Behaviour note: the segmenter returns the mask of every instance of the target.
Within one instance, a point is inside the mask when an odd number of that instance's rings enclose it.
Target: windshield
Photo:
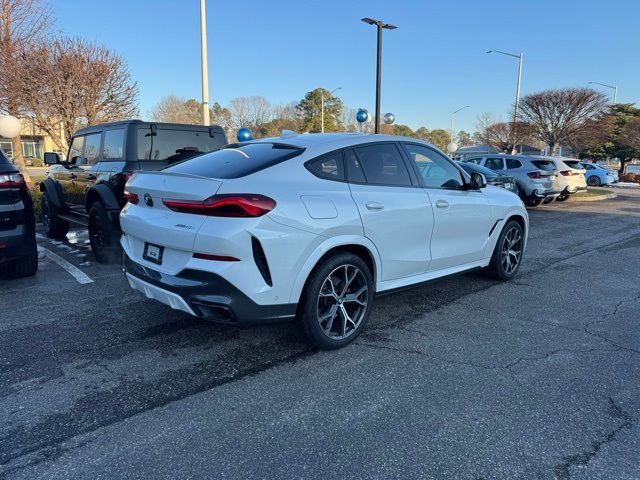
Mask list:
[[[305,148],[282,144],[258,142],[241,145],[230,145],[221,150],[197,157],[171,166],[165,169],[169,172],[184,173],[203,177],[224,179],[239,178],[272,166],[299,155],[303,152]]]
[[[474,163],[464,162],[459,164],[466,173],[470,174],[473,172],[482,173],[487,179],[500,177],[503,176],[496,173],[496,172],[490,169]]]
[[[547,160],[532,160],[531,163],[538,168],[538,169],[547,171],[551,171],[555,170],[555,165],[553,161]]]

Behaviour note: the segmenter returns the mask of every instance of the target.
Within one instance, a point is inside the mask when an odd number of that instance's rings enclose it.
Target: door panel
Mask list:
[[[445,189],[426,189],[434,207],[435,224],[431,242],[431,250],[432,260],[428,271],[433,271],[456,266],[480,260],[486,247],[491,227],[491,207],[482,190],[478,191],[449,190]]]
[[[429,198],[422,188],[381,186],[350,184],[352,196],[357,206],[363,223],[365,236],[373,242],[379,251],[382,267],[379,277],[380,281],[402,278],[426,272],[430,261],[429,241],[433,227],[433,212]]]

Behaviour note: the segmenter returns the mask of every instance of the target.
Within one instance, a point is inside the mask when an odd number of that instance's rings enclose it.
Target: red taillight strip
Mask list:
[[[200,253],[193,253],[193,258],[208,260],[217,261],[224,261],[231,262],[240,261],[240,260],[234,257],[221,255],[217,255]]]
[[[224,217],[258,217],[264,215],[275,208],[276,202],[270,198],[259,194],[226,194],[222,195],[214,195],[203,201],[198,201],[171,199],[163,199],[163,204],[170,209],[179,212]]]
[[[0,175],[0,188],[26,188],[26,183],[25,183],[23,175],[18,173],[16,174]]]
[[[136,194],[125,190],[124,192],[124,196],[128,202],[134,204],[138,204],[139,202],[139,196]]]

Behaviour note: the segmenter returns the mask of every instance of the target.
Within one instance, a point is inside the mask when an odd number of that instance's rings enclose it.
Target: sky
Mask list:
[[[307,91],[320,87],[330,90],[343,87],[336,93],[348,107],[375,110],[376,28],[359,21],[364,17],[373,17],[398,26],[395,31],[384,30],[381,113],[394,112],[397,123],[412,127],[449,128],[451,112],[465,105],[471,106],[456,115],[455,129],[473,132],[479,113],[490,112],[498,118],[508,119],[515,98],[518,59],[484,52],[493,49],[523,54],[522,95],[550,88],[584,87],[590,80],[618,86],[618,102],[640,102],[640,0],[462,0],[452,1],[414,0],[307,0],[252,0],[238,1],[207,0],[209,84],[210,101],[225,105],[232,97],[262,95],[273,104],[299,101]],[[104,45],[123,55],[139,88],[140,117],[147,118],[155,102],[169,94],[201,100],[199,0],[49,0],[59,31]]]

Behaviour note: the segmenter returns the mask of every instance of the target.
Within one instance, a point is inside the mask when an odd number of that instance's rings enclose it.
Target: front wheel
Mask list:
[[[302,294],[299,317],[305,335],[311,344],[322,349],[335,349],[343,347],[355,339],[364,328],[370,314],[374,297],[374,286],[371,271],[365,262],[358,256],[347,252],[334,255],[319,265],[311,275]]]
[[[516,220],[511,220],[506,224],[501,233],[496,244],[490,263],[484,271],[492,278],[503,281],[511,279],[516,273],[520,265],[524,249],[524,236],[522,227]]]
[[[100,202],[96,202],[91,207],[89,214],[89,235],[91,247],[94,255],[98,262],[105,264],[113,263],[120,257],[120,247],[118,241],[120,236],[117,228],[110,220],[104,207]]]
[[[46,235],[51,238],[58,239],[64,238],[68,232],[70,226],[68,222],[59,218],[58,215],[58,209],[49,198],[49,194],[45,192],[41,197],[41,219]]]
[[[532,199],[530,199],[524,200],[524,204],[529,207],[535,207],[541,204],[542,203],[542,199],[536,198]]]

